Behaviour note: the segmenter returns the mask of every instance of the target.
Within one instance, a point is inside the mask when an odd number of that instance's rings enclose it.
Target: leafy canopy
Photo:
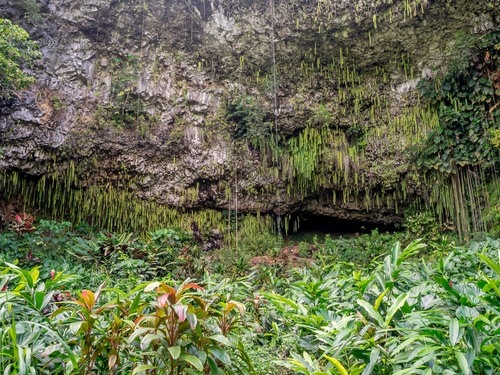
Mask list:
[[[463,34],[457,35],[457,40],[453,48],[449,52],[454,57],[450,63],[446,74],[442,79],[438,74],[437,78],[420,81],[418,87],[422,96],[428,99],[437,109],[440,122],[439,126],[429,134],[421,149],[417,153],[417,164],[428,169],[436,169],[449,174],[454,170],[455,166],[476,165],[490,166],[496,161],[496,146],[492,139],[492,133],[496,128],[496,120],[500,114],[500,110],[497,104],[500,93],[500,73],[498,69],[500,61],[500,32],[489,35],[480,37],[473,37]]]
[[[37,51],[38,45],[34,42],[29,40],[29,35],[24,29],[11,23],[11,21],[4,19],[0,19],[0,97],[9,96],[13,90],[18,90],[26,87],[34,82],[34,78],[27,75],[22,69],[26,67],[31,67],[33,63],[41,54]]]

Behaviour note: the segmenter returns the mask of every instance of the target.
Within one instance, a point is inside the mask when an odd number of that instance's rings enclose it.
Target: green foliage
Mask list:
[[[187,280],[177,284],[170,281],[147,283],[136,286],[128,293],[116,287],[105,288],[104,282],[93,293],[87,289],[73,291],[71,301],[67,294],[56,292],[75,284],[77,278],[53,271],[48,275],[38,267],[26,271],[13,264],[0,264],[0,283],[3,287],[0,293],[0,313],[3,321],[0,336],[0,368],[4,374],[21,374],[25,365],[29,373],[46,374],[81,374],[110,373],[137,374],[147,370],[150,374],[201,374],[207,371],[240,375],[256,375],[251,360],[237,336],[243,326],[246,306],[227,295],[227,280],[216,286],[209,278],[206,289]],[[156,234],[163,239],[176,236],[164,231]],[[237,292],[234,297],[241,298],[241,293]],[[233,284],[242,290],[238,283]]]
[[[365,138],[366,132],[366,130],[361,126],[356,124],[350,127],[349,127],[346,133],[349,137],[352,143],[356,144],[360,150],[364,149],[367,143],[366,136]]]
[[[110,67],[112,71],[111,94],[111,100],[109,106],[105,107],[100,106],[95,114],[93,121],[96,126],[103,127],[108,124],[121,130],[125,128],[134,129],[138,130],[143,138],[150,127],[158,122],[158,118],[148,113],[137,91],[138,80],[141,69],[139,58],[131,53],[111,60]]]
[[[78,237],[76,244],[70,251],[83,260],[93,262],[97,267],[101,267],[107,273],[116,277],[127,277],[131,275],[137,275],[142,278],[150,278],[165,275],[175,269],[176,260],[180,255],[181,249],[191,242],[191,237],[186,233],[172,229],[163,229],[148,233],[144,238],[133,238],[131,233],[118,235],[101,233],[94,238],[88,240]]]
[[[176,117],[175,117],[173,122],[172,129],[169,135],[169,138],[167,142],[168,145],[179,142],[182,138],[184,136],[185,126],[186,128],[186,123],[182,118]]]
[[[500,190],[498,184],[498,180],[495,179],[487,185],[487,191],[489,195],[490,205],[483,212],[486,222],[490,223],[489,232],[490,233],[496,236],[500,236]]]
[[[340,237],[335,239],[330,237],[330,235],[326,235],[324,244],[319,245],[319,254],[324,257],[336,261],[360,264],[368,264],[374,259],[382,255],[388,251],[395,242],[402,240],[404,235],[400,233],[391,234],[387,232],[380,234],[378,230],[374,230],[369,234],[363,234],[354,238],[348,238]]]
[[[262,88],[266,95],[270,97],[274,97],[275,87],[275,83],[274,76],[273,74],[269,74],[262,82]],[[276,74],[276,86],[278,87],[283,84],[283,78],[279,71],[277,71]]]
[[[495,373],[499,368],[497,340],[496,329],[499,316],[496,308],[500,294],[497,290],[500,268],[494,259],[498,259],[499,241],[490,239],[481,243],[472,243],[468,249],[449,248],[450,253],[438,255],[438,263],[408,262],[423,248],[419,241],[412,242],[404,251],[397,242],[383,261],[374,263],[370,268],[357,270],[346,264],[330,264],[304,272],[298,272],[286,295],[271,293],[264,294],[270,301],[268,315],[273,317],[273,329],[281,338],[296,337],[295,348],[290,350],[291,359],[277,362],[301,374],[372,374],[449,373],[472,374]]]
[[[40,6],[36,0],[15,0],[15,2],[21,6],[25,11],[25,17],[34,25],[43,25],[44,21],[44,15],[40,13]]]
[[[309,244],[305,242],[300,242],[299,245],[299,256],[302,258],[308,258],[309,256]]]
[[[22,89],[34,83],[34,78],[28,76],[22,69],[32,67],[34,61],[41,56],[40,52],[36,51],[38,47],[36,43],[29,40],[29,36],[25,30],[5,19],[0,19],[0,97],[10,97],[13,91]]]
[[[244,139],[250,141],[255,147],[258,145],[262,147],[271,135],[271,126],[273,125],[264,121],[266,114],[263,108],[257,104],[254,98],[247,95],[242,95],[233,99],[227,106],[227,113],[229,117],[235,124],[234,135],[237,139],[242,140]]]
[[[110,233],[96,233],[86,226],[75,228],[69,223],[41,221],[34,230],[21,236],[6,233],[2,240],[23,249],[38,243],[33,254],[39,259],[20,263],[5,261],[10,252],[0,255],[0,318],[0,372],[21,373],[25,367],[38,374],[141,374],[229,374],[246,375],[289,374],[294,371],[305,374],[380,374],[433,373],[492,374],[500,370],[499,352],[500,240],[483,234],[480,240],[463,247],[446,238],[430,243],[432,254],[428,259],[418,259],[425,246],[419,239],[403,249],[397,240],[399,235],[373,233],[350,239],[326,239],[320,247],[320,264],[280,274],[279,267],[264,266],[247,275],[248,265],[234,264],[231,278],[201,270],[192,273],[183,264],[204,256],[191,245],[191,234],[173,229],[160,229],[140,238]],[[156,257],[185,268],[178,280],[150,275],[155,281],[143,283],[136,270],[124,271],[128,266],[119,263],[119,256],[150,251],[160,253],[167,249],[171,254]],[[99,244],[94,256],[107,265],[78,263],[78,258],[64,259],[65,249],[91,249]],[[363,256],[356,259],[377,258],[362,266],[338,260],[350,245]],[[432,228],[435,223],[429,215],[409,219],[408,226]],[[192,282],[184,277],[194,273],[198,279]],[[107,260],[117,255],[117,264]],[[309,247],[305,242],[300,245],[303,251]]]
[[[60,97],[59,97],[56,96],[51,98],[53,103],[54,109],[57,111],[61,109],[62,108],[66,108],[66,106],[62,101]]]
[[[437,106],[440,121],[439,126],[432,131],[422,145],[415,149],[417,164],[426,169],[436,169],[447,174],[452,173],[457,166],[478,165],[485,167],[493,165],[497,159],[497,148],[492,146],[491,137],[492,132],[496,131],[495,119],[500,115],[500,111],[495,104],[500,98],[500,74],[498,70],[500,38],[500,33],[495,33],[490,35],[474,38],[460,34],[452,51],[452,61],[446,74],[442,79],[439,75],[434,79],[425,79],[420,81],[418,87],[422,96],[430,100],[433,105]]]
[[[310,120],[311,125],[322,126],[328,126],[332,124],[333,120],[333,116],[323,104],[319,104],[314,108],[313,115]]]
[[[423,212],[414,212],[416,213],[407,212],[405,215],[405,228],[407,232],[407,238],[422,238],[426,241],[436,241],[441,235],[442,231],[441,227],[437,221],[435,216],[430,212],[427,211]]]
[[[256,233],[248,228],[243,227],[239,234],[240,238],[239,243],[242,252],[255,256],[266,255],[271,255],[283,247],[283,238],[281,234],[277,235],[267,228],[263,228],[262,231]]]

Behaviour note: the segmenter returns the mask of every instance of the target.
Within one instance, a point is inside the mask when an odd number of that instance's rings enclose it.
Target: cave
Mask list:
[[[330,235],[330,237],[335,238],[343,237],[346,238],[354,238],[364,234],[368,234],[377,229],[379,233],[393,233],[401,229],[397,224],[374,223],[357,220],[352,220],[312,214],[301,213],[291,215],[290,223],[298,222],[298,228],[291,225],[284,238],[286,244],[296,244],[301,241],[313,242],[315,236],[317,236],[318,241],[323,242],[326,235]]]

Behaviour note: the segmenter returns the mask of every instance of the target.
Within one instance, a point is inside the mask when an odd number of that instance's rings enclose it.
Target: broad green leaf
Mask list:
[[[450,281],[440,277],[436,276],[434,276],[434,280],[446,290],[450,293],[454,295],[457,299],[458,301],[460,298],[460,294],[456,291],[450,286]]]
[[[134,375],[138,373],[139,372],[148,370],[152,369],[156,369],[156,367],[151,365],[141,365],[137,367],[133,370],[133,371],[131,375]]]
[[[42,307],[45,295],[45,292],[35,292],[35,304],[36,308],[40,310]]]
[[[397,354],[400,351],[415,341],[424,337],[425,336],[415,335],[411,335],[407,340],[402,343],[392,351],[391,352],[391,356],[393,356]]]
[[[209,364],[211,372],[211,375],[219,375],[219,370],[215,360],[211,357],[210,356],[206,358]]]
[[[307,361],[301,356],[299,354],[292,352],[289,354],[295,359],[296,363],[306,369],[310,372],[312,372],[314,371]]]
[[[200,371],[203,371],[203,366],[201,362],[198,358],[193,355],[188,354],[184,353],[181,353],[179,357],[179,359],[190,364]]]
[[[393,245],[391,253],[391,265],[393,270],[395,270],[398,264],[397,265],[397,260],[398,262],[400,256],[400,252],[401,246],[399,241]]]
[[[32,276],[33,284],[36,284],[37,279],[38,281],[39,273],[40,273],[38,269],[38,267],[33,269],[30,272],[31,278]]]
[[[360,365],[360,367],[353,369],[350,373],[350,375],[357,375],[362,372],[365,366],[364,364],[362,365]]]
[[[272,322],[272,325],[276,335],[276,337],[279,337],[280,332],[278,327],[275,322]]]
[[[163,338],[163,336],[162,335],[154,334],[147,334],[141,339],[140,346],[141,350],[146,350],[149,346],[152,341],[157,340]]]
[[[172,356],[173,359],[176,360],[179,358],[181,352],[181,348],[178,346],[174,346],[172,347],[168,347],[168,350]]]
[[[81,326],[84,322],[85,321],[77,321],[69,324],[69,329],[72,334],[76,335],[79,330],[80,330]]]
[[[193,369],[188,368],[184,370],[187,374],[192,375],[203,375],[202,372],[197,371]]]
[[[208,339],[216,341],[225,345],[229,347],[233,346],[232,345],[232,344],[225,336],[221,335],[211,335],[213,336],[209,336]]]
[[[382,302],[382,300],[385,295],[390,289],[388,288],[386,288],[384,292],[378,297],[374,306],[374,309],[377,310],[378,310],[379,307],[381,302]]]
[[[388,327],[392,319],[392,318],[396,312],[398,310],[402,307],[408,297],[407,293],[399,296],[398,297],[393,303],[391,307],[388,311],[386,316],[385,325],[386,329]]]
[[[449,329],[450,340],[451,346],[455,346],[458,340],[460,331],[459,326],[459,321],[455,318],[454,318],[450,320]]]
[[[324,355],[325,358],[334,365],[337,370],[340,374],[341,375],[348,375],[348,373],[346,369],[343,366],[337,359]]]
[[[51,334],[52,337],[58,341],[63,346],[66,351],[66,353],[70,358],[72,364],[75,369],[78,370],[79,368],[74,354],[63,338],[62,338],[58,332],[56,332],[50,328],[41,324],[33,322],[29,322],[27,323],[32,324],[40,327],[44,329]]]
[[[387,256],[384,261],[384,268],[386,279],[391,280],[393,280],[392,276],[394,271],[393,266],[392,268],[391,257],[389,256]]]
[[[482,254],[476,254],[484,261],[494,270],[499,277],[500,277],[500,266],[488,257]]]
[[[488,276],[484,275],[483,275],[487,280],[490,286],[494,289],[498,296],[500,296],[500,290],[496,284],[494,280],[489,279]]]
[[[18,359],[19,371],[19,375],[28,375],[28,368],[26,363],[25,360],[24,352],[26,349],[23,350],[21,347],[18,353],[19,358]]]
[[[139,291],[133,301],[129,309],[129,314],[133,314],[137,311],[139,304],[141,300],[141,297],[142,293],[143,292]]]
[[[357,303],[361,306],[367,311],[369,315],[377,321],[380,326],[384,326],[384,322],[382,316],[374,309],[372,305],[371,305],[367,302],[363,300],[357,299]]]
[[[380,348],[376,347],[378,348],[373,348],[370,355],[370,362],[368,366],[364,369],[363,374],[364,375],[369,375],[372,371],[376,364],[377,364],[380,352]]]
[[[460,368],[464,374],[465,375],[469,375],[470,373],[470,369],[466,358],[464,354],[461,352],[456,351],[454,353],[457,360]]]
[[[215,358],[226,364],[231,364],[231,361],[229,356],[225,350],[220,347],[216,346],[208,346],[206,349],[211,353],[212,353]]]

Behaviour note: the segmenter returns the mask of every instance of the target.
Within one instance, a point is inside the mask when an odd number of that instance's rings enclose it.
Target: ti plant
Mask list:
[[[235,306],[242,309],[242,305],[232,302],[226,304],[220,312],[216,310],[211,302],[207,303],[202,294],[192,294],[192,290],[204,291],[201,286],[186,281],[181,284],[173,287],[163,283],[154,282],[145,287],[145,292],[156,291],[156,298],[149,303],[149,314],[141,316],[135,320],[135,332],[129,337],[129,342],[140,350],[137,355],[142,358],[144,364],[137,367],[132,374],[147,370],[154,374],[201,374],[209,372],[213,374],[218,374],[219,370],[231,365],[230,350],[234,345],[226,336],[236,325],[239,321],[229,314]],[[211,322],[212,318],[216,318],[215,322]]]

